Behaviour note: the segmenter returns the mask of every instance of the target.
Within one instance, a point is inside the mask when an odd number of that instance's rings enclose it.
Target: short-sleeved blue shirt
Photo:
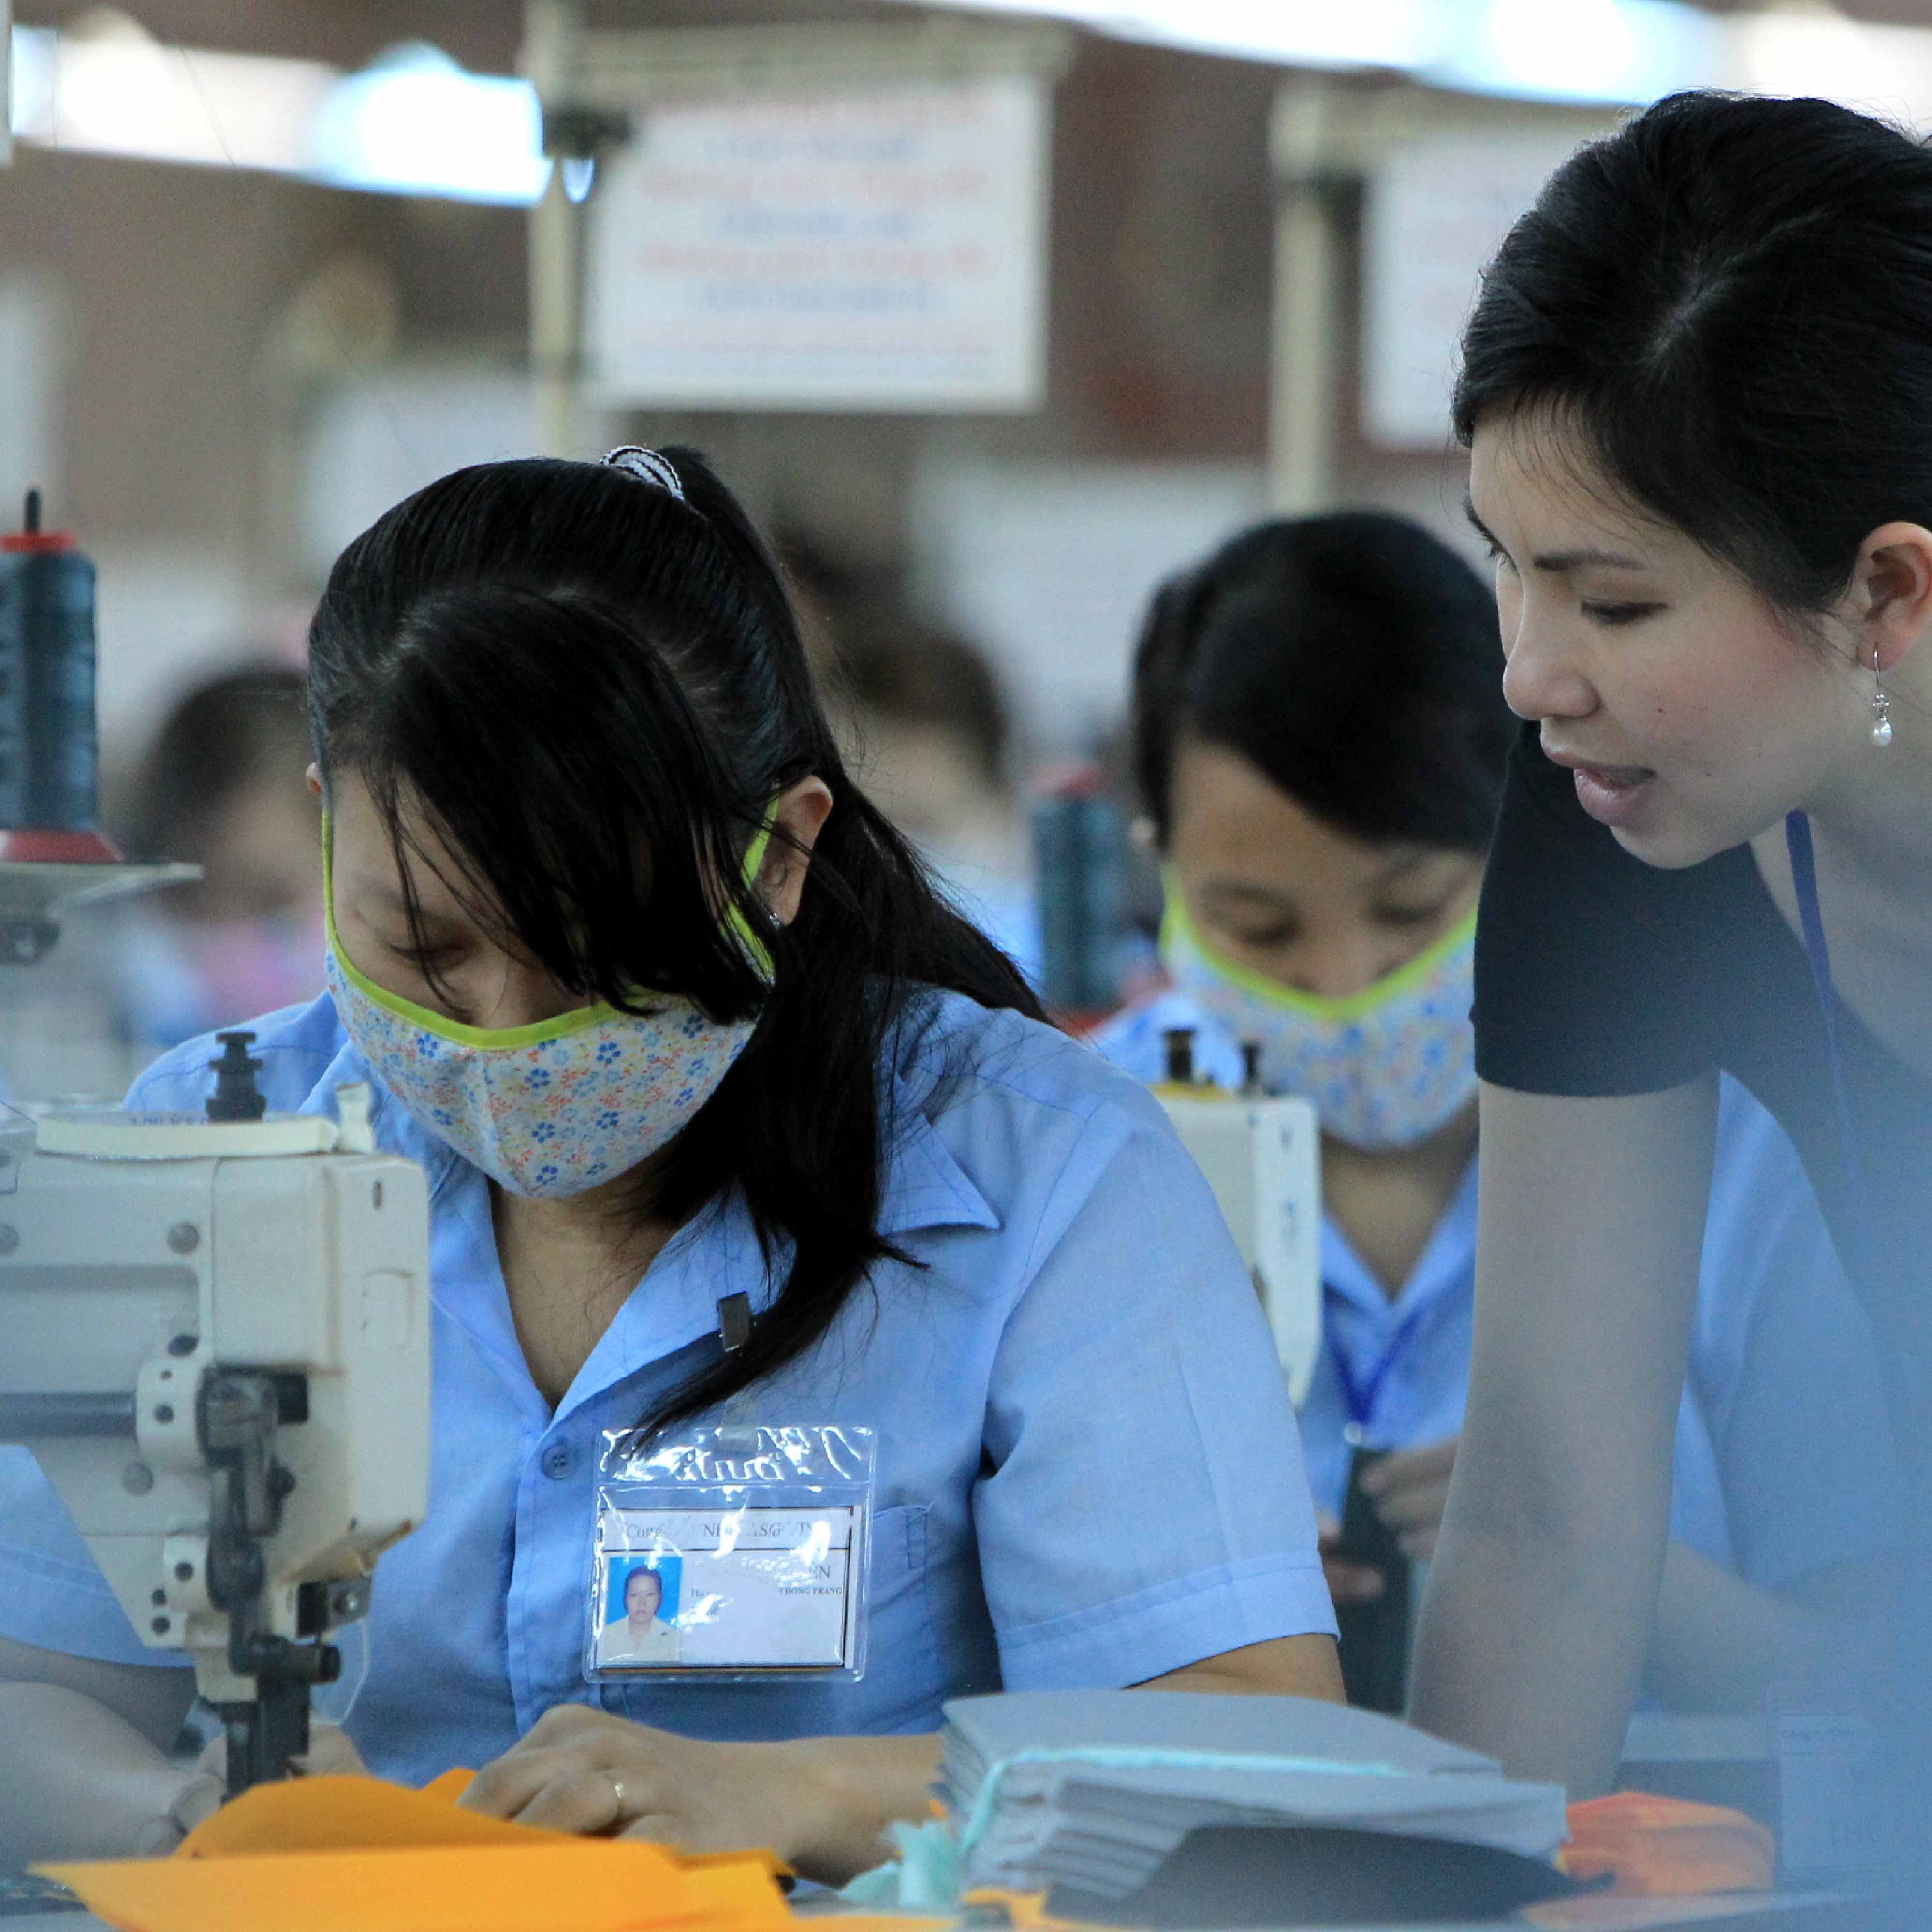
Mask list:
[[[870,1425],[879,1442],[868,1668],[860,1682],[593,1687],[582,1672],[594,1474],[600,1441],[718,1354],[718,1300],[739,1291],[763,1308],[776,1293],[741,1201],[714,1202],[673,1238],[618,1313],[554,1413],[532,1383],[518,1341],[494,1244],[488,1181],[376,1088],[379,1143],[424,1163],[432,1187],[433,1386],[431,1504],[424,1525],[379,1561],[367,1628],[346,1634],[344,1683],[318,1708],[334,1715],[356,1690],[346,1726],[373,1770],[411,1781],[500,1755],[552,1704],[586,1701],[688,1735],[741,1738],[932,1730],[946,1697],[1000,1688],[1125,1686],[1259,1640],[1334,1628],[1289,1409],[1256,1299],[1208,1190],[1149,1096],[1088,1050],[1040,1024],[951,995],[926,994],[910,1013],[892,1071],[896,1128],[879,1227],[916,1262],[881,1264],[818,1344],[758,1388],[749,1419]],[[141,1646],[29,1456],[0,1450],[0,1635],[75,1654],[160,1664],[176,1659]],[[327,1112],[336,1086],[370,1077],[325,998],[256,1024],[271,1106]],[[209,1089],[206,1042],[177,1049],[135,1084],[132,1106],[197,1106]]]
[[[1724,1080],[1689,1370],[1676,1426],[1671,1537],[1758,1588],[1777,1590],[1810,1571],[1895,1550],[1900,1540],[1898,1475],[1870,1329],[1846,1278],[1796,1154],[1775,1121],[1741,1086]],[[1339,1516],[1348,1482],[1352,1420],[1366,1441],[1388,1448],[1419,1447],[1456,1435],[1462,1427],[1472,1341],[1477,1171],[1473,1162],[1398,1295],[1390,1299],[1331,1218],[1323,1225],[1324,1349],[1300,1415],[1303,1452],[1317,1507]],[[1102,1053],[1136,1078],[1153,1082],[1164,1073],[1163,1029],[1192,1028],[1196,1072],[1232,1088],[1243,1078],[1238,1046],[1224,1027],[1184,994],[1168,991],[1119,1015],[1096,1038]],[[1368,1414],[1351,1416],[1350,1392],[1373,1394]]]

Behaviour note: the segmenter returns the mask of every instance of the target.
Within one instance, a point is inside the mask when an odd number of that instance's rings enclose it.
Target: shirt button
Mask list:
[[[569,1442],[560,1440],[549,1444],[543,1450],[540,1460],[540,1466],[545,1477],[554,1480],[565,1480],[574,1473],[578,1460],[576,1449]]]

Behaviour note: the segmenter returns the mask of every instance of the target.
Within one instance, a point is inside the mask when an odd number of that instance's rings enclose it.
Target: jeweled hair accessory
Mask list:
[[[676,470],[669,460],[655,450],[638,446],[620,446],[610,451],[602,459],[604,465],[616,467],[662,488],[681,502],[686,500],[684,490]]]

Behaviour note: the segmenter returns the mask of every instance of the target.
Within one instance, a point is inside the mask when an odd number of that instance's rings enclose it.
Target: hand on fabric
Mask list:
[[[937,1768],[937,1740],[930,1737],[806,1738],[772,1743],[713,1743],[652,1730],[584,1705],[554,1706],[516,1746],[481,1772],[460,1802],[486,1814],[581,1834],[634,1837],[694,1851],[770,1849],[808,1877],[840,1884],[888,1855],[880,1834],[892,1820],[928,1816],[928,1787]]]
[[[218,1775],[212,1775],[200,1768],[181,1779],[169,1796],[167,1807],[139,1832],[134,1848],[136,1856],[148,1857],[165,1856],[172,1851],[190,1832],[219,1809],[226,1798],[225,1784]]]
[[[346,1733],[335,1726],[322,1723],[311,1723],[310,1750],[303,1756],[290,1761],[293,1774],[299,1776],[347,1775],[368,1776],[370,1774]],[[224,1790],[227,1763],[227,1743],[225,1736],[218,1736],[204,1748],[197,1762],[197,1771]]]
[[[1386,1581],[1381,1570],[1342,1554],[1340,1549],[1340,1524],[1324,1512],[1318,1512],[1318,1547],[1324,1576],[1334,1604],[1339,1608],[1378,1600],[1384,1593]]]
[[[292,1763],[296,1774],[304,1776],[370,1776],[368,1768],[346,1732],[333,1724],[311,1723],[310,1750]]]
[[[1412,1560],[1425,1561],[1432,1556],[1442,1518],[1460,1438],[1450,1438],[1422,1448],[1394,1451],[1382,1459],[1362,1476],[1361,1487],[1374,1501],[1378,1515],[1396,1535],[1400,1548]]]

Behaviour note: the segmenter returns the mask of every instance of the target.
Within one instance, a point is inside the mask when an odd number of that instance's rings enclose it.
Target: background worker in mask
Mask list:
[[[1340,1516],[1354,1442],[1394,1450],[1364,1480],[1411,1556],[1432,1552],[1461,1426],[1472,1340],[1478,1142],[1471,1006],[1474,912],[1514,722],[1500,694],[1493,598],[1467,565],[1416,525],[1367,512],[1259,525],[1157,593],[1139,642],[1132,707],[1136,767],[1166,882],[1162,951],[1173,987],[1114,1019],[1097,1038],[1102,1052],[1143,1080],[1162,1077],[1164,1030],[1194,1028],[1196,1071],[1232,1088],[1242,1083],[1241,1040],[1258,1042],[1264,1084],[1315,1102],[1323,1127],[1324,1353],[1299,1420],[1317,1507]],[[1647,1675],[1652,1694],[1678,1708],[1760,1708],[1768,1684],[1829,1657],[1850,1620],[1877,1612],[1897,1536],[1894,1460],[1880,1403],[1873,1346],[1792,1149],[1743,1088],[1726,1084],[1692,1362],[1677,1424],[1672,1534]],[[1328,1570],[1338,1604],[1374,1592],[1381,1578],[1341,1557],[1330,1533]]]
[[[301,672],[273,665],[238,668],[199,683],[175,705],[145,757],[128,806],[124,843],[134,856],[192,861],[204,869],[201,880],[128,904],[110,933],[106,954],[118,1021],[131,1041],[156,1049],[314,997],[322,988],[324,954],[319,805],[299,780],[309,760]]]

